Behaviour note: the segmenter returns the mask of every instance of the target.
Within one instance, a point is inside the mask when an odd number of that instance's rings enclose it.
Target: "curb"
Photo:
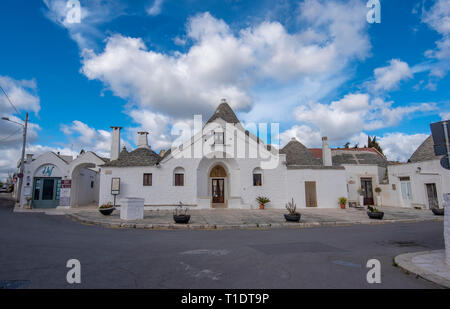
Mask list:
[[[399,268],[408,273],[411,273],[417,276],[426,280],[434,283],[446,288],[450,288],[450,280],[449,280],[434,273],[418,266],[412,262],[412,259],[417,256],[436,253],[445,251],[443,250],[435,250],[431,251],[424,251],[411,253],[401,254],[395,257],[394,261]]]
[[[130,228],[141,229],[164,230],[242,230],[246,229],[251,230],[265,230],[275,228],[289,228],[296,229],[320,227],[326,227],[349,226],[360,224],[363,225],[374,225],[394,223],[406,223],[429,222],[436,222],[443,221],[443,218],[438,218],[422,220],[418,219],[382,220],[378,220],[350,222],[333,221],[323,222],[312,222],[290,223],[273,223],[237,224],[187,224],[147,223],[129,222],[122,220],[114,219],[115,221],[104,222],[104,220],[87,218],[74,212],[73,214],[65,214],[69,217],[84,224],[93,225],[98,225],[110,228]]]

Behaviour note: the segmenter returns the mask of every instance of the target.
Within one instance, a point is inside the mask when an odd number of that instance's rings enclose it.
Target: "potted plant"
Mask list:
[[[345,209],[346,208],[347,198],[344,197],[340,197],[339,200],[339,204],[341,208],[341,209]]]
[[[296,211],[296,205],[294,202],[293,198],[292,197],[292,201],[287,203],[286,206],[285,206],[288,211],[288,214],[284,214],[286,221],[291,222],[299,222],[301,217],[301,214]]]
[[[379,187],[376,187],[375,190],[376,194],[377,192],[376,200],[377,206],[381,206],[381,198],[380,194],[382,191],[383,190]]]
[[[175,223],[180,224],[185,224],[189,223],[190,219],[191,216],[188,213],[188,208],[182,206],[184,205],[180,202],[178,207],[174,210],[173,217]]]
[[[265,204],[269,203],[270,201],[270,199],[266,197],[260,196],[255,199],[258,201],[260,209],[265,209]]]
[[[115,208],[112,204],[111,202],[106,203],[108,204],[103,204],[99,206],[99,212],[103,215],[108,216],[106,215],[111,215]]]
[[[368,206],[368,210],[367,213],[369,217],[369,218],[373,219],[377,219],[381,220],[383,218],[384,214],[384,212],[379,211],[376,207],[372,206]]]
[[[359,202],[360,206],[364,206],[364,190],[361,188],[358,189],[359,198]]]
[[[444,213],[444,208],[432,207],[431,209],[434,215],[440,216],[444,216],[445,212]]]
[[[27,200],[27,205],[26,205],[28,209],[31,209],[32,207],[31,200],[32,202],[32,196],[25,196],[26,202]]]

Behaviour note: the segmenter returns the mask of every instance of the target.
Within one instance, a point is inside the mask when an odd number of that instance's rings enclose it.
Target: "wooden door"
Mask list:
[[[437,192],[435,183],[429,183],[431,184],[426,184],[427,194],[429,205],[429,207],[430,209],[435,208],[439,208],[439,205],[437,196]]]
[[[224,203],[224,179],[212,179],[212,202],[215,203]]]
[[[372,188],[372,179],[370,178],[361,178],[361,187],[363,191],[363,195],[364,199],[363,204],[366,205],[374,205],[373,191]]]
[[[317,207],[317,201],[316,186],[316,182],[307,181],[306,183],[305,181],[305,191],[306,207]]]

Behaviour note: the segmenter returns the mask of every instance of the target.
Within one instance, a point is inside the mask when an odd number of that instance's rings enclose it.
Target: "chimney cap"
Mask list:
[[[322,139],[322,141],[324,141],[328,140],[327,136],[323,136]]]
[[[227,103],[227,102],[226,98],[222,98],[221,101],[221,103]]]
[[[139,131],[141,132],[137,132],[137,134],[142,135],[147,135],[150,133],[146,131]]]
[[[123,128],[120,126],[112,126],[109,128],[114,129],[119,129],[119,130]]]

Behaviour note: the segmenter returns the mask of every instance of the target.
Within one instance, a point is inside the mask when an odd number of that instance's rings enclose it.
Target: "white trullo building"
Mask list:
[[[162,209],[171,209],[180,203],[197,208],[258,208],[256,197],[261,196],[268,197],[271,201],[266,208],[284,208],[286,203],[293,198],[298,207],[338,208],[339,197],[347,197],[352,204],[376,204],[375,187],[383,187],[383,195],[390,195],[386,169],[388,160],[373,148],[343,149],[330,149],[326,136],[322,138],[322,149],[308,149],[300,141],[293,139],[279,150],[268,145],[244,128],[229,105],[224,100],[205,124],[194,125],[194,133],[179,145],[159,154],[155,153],[148,144],[146,132],[139,132],[138,148],[131,151],[120,147],[120,137],[121,127],[113,127],[110,158],[102,158],[89,151],[82,153],[76,158],[48,152],[37,157],[28,154],[25,162],[24,185],[21,198],[21,205],[29,203],[35,208],[74,207],[103,204],[114,201],[111,188],[113,180],[120,183],[120,193],[116,196],[118,205],[122,197],[144,197],[146,207]],[[357,193],[362,190],[363,198]]]
[[[112,202],[111,185],[113,178],[120,178],[120,194],[117,198],[118,202],[121,197],[140,197],[145,199],[145,205],[161,209],[173,207],[181,202],[185,205],[200,208],[255,208],[259,206],[256,200],[258,196],[266,196],[272,201],[265,207],[272,208],[284,208],[286,203],[293,198],[299,208],[308,207],[333,208],[338,207],[338,197],[348,197],[347,176],[344,165],[333,165],[331,152],[326,137],[323,138],[322,158],[316,158],[313,153],[297,140],[293,139],[279,151],[270,145],[266,145],[257,137],[245,130],[229,105],[223,100],[211,118],[193,136],[177,147],[159,155],[153,151],[147,142],[147,132],[139,132],[138,148],[130,152],[124,148],[120,150],[120,128],[114,127],[111,154],[111,160],[102,166],[100,172],[100,203]]]

